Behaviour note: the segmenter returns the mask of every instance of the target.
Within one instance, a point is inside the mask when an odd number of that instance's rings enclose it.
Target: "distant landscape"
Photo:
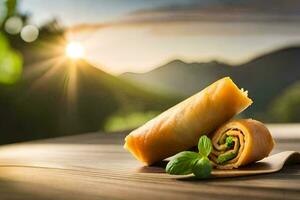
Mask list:
[[[174,105],[183,99],[199,91],[211,83],[222,77],[229,76],[240,86],[249,91],[249,95],[255,103],[240,116],[256,118],[268,122],[300,122],[299,109],[300,67],[300,47],[288,47],[264,54],[244,64],[237,66],[232,66],[216,61],[205,63],[187,63],[181,60],[174,60],[147,73],[125,73],[117,77],[103,71],[84,60],[78,60],[75,65],[72,60],[65,59],[54,73],[47,74],[54,67],[52,63],[40,65],[39,61],[57,56],[50,52],[40,51],[41,46],[46,41],[50,43],[56,42],[58,38],[64,38],[63,30],[58,29],[55,21],[40,29],[40,40],[32,44],[22,45],[18,39],[12,38],[12,45],[24,54],[24,70],[21,80],[12,85],[0,85],[0,97],[1,119],[0,128],[6,134],[1,134],[0,139],[1,143],[13,142],[34,139],[102,130],[109,131],[115,131],[123,129],[133,128],[152,118],[164,110]],[[76,72],[76,81],[71,73],[73,68]]]
[[[56,20],[52,20],[39,27],[39,36],[34,42],[28,43],[24,42],[19,35],[9,34],[3,30],[3,25],[1,25],[0,40],[0,129],[0,144],[44,138],[98,131],[113,132],[137,127],[186,98],[198,92],[213,82],[225,76],[230,76],[238,86],[249,91],[249,95],[255,103],[238,117],[254,118],[269,123],[300,123],[300,45],[289,46],[264,53],[242,64],[235,66],[215,60],[208,62],[188,62],[178,59],[172,60],[161,66],[154,66],[151,71],[144,73],[133,73],[127,72],[117,76],[104,71],[104,67],[100,65],[93,65],[84,58],[76,60],[66,56],[65,49],[68,43],[66,34],[67,30]],[[28,15],[17,13],[17,1],[9,1],[8,14],[4,21],[11,16],[18,15],[25,25],[28,20]],[[9,63],[13,68],[7,67]]]
[[[187,63],[181,60],[174,60],[147,73],[125,73],[117,77],[105,72],[83,60],[77,61],[75,67],[71,60],[64,60],[59,67],[51,76],[47,76],[47,71],[52,68],[53,64],[47,64],[42,67],[37,64],[41,60],[55,56],[50,53],[39,53],[40,45],[45,41],[55,41],[59,38],[63,38],[63,32],[52,28],[58,26],[53,22],[41,29],[40,41],[29,45],[19,45],[20,41],[14,39],[12,44],[22,52],[24,56],[24,70],[21,80],[13,85],[1,85],[0,104],[2,114],[0,128],[7,133],[0,136],[1,143],[71,134],[101,130],[112,131],[135,127],[150,119],[162,111],[174,105],[183,99],[199,91],[211,83],[225,76],[229,76],[240,86],[249,91],[249,96],[254,99],[254,104],[241,115],[245,117],[250,117],[262,120],[266,122],[300,122],[299,109],[300,67],[300,47],[290,47],[277,50],[267,53],[239,66],[232,66],[216,61],[205,63]],[[76,69],[76,81],[73,94],[69,92],[72,79],[71,70],[73,65]],[[36,67],[40,70],[32,70]],[[20,132],[23,136],[19,137]]]
[[[61,40],[64,40],[64,33],[62,29],[58,28],[55,21],[41,28],[39,41],[29,44],[25,44],[18,38],[12,37],[8,35],[14,48],[18,49],[24,56],[24,67],[22,76],[20,80],[13,84],[0,84],[0,99],[1,119],[0,128],[3,132],[0,136],[0,143],[14,142],[19,141],[64,135],[103,130],[112,131],[116,130],[116,122],[119,128],[128,128],[128,125],[136,126],[151,118],[161,111],[177,103],[181,98],[175,95],[170,95],[157,91],[152,91],[148,89],[119,78],[107,73],[92,65],[83,59],[74,61],[66,58],[61,60],[58,66],[50,61],[61,55],[59,51],[57,56],[53,51],[39,51],[43,48],[50,49],[49,43],[56,43]],[[130,118],[130,121],[123,121],[124,117]],[[40,62],[45,60],[48,62]]]
[[[174,60],[149,72],[140,74],[136,73],[125,73],[120,76],[121,78],[135,82],[157,90],[169,91],[185,97],[189,96],[199,91],[216,80],[229,75],[239,86],[249,91],[249,96],[254,100],[254,104],[242,114],[246,117],[251,117],[263,120],[269,122],[300,122],[300,116],[296,113],[300,113],[300,107],[295,105],[300,105],[300,92],[299,88],[300,84],[300,47],[295,46],[293,47],[288,47],[273,51],[257,57],[246,63],[237,66],[233,66],[216,61],[205,63],[198,62],[192,63],[187,63],[181,60]]]

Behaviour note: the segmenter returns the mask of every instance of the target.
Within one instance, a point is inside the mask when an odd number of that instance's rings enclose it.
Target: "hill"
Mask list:
[[[168,63],[149,72],[141,74],[133,73],[125,73],[120,76],[127,80],[136,81],[147,85],[148,86],[180,94],[185,96],[190,95],[196,92],[200,89],[204,87],[217,77],[222,77],[223,74],[226,74],[226,70],[230,70],[232,68],[222,63],[217,62],[203,63],[186,63],[180,60],[175,60]]]
[[[83,60],[73,61],[66,59],[56,66],[52,64],[46,66],[32,65],[25,67],[24,75],[21,81],[14,85],[0,87],[0,96],[1,118],[0,128],[1,130],[0,143],[13,142],[17,141],[49,137],[93,131],[99,130],[103,125],[107,117],[117,112],[129,112],[137,110],[141,111],[146,110],[153,110],[160,111],[176,103],[176,98],[153,92],[143,89],[111,75],[95,67]]]
[[[277,95],[294,82],[300,79],[300,47],[291,47],[274,51],[260,56],[246,63],[236,66],[231,66],[227,64],[214,61],[207,63],[186,63],[180,60],[174,60],[149,72],[141,74],[131,73],[127,73],[120,75],[124,79],[134,81],[145,84],[150,87],[156,87],[161,88],[187,96],[188,96],[199,91],[212,82],[224,76],[231,76],[238,85],[248,90],[251,97],[254,99],[255,103],[251,108],[246,111],[246,116],[254,116],[263,119],[265,118],[264,114],[272,101]]]

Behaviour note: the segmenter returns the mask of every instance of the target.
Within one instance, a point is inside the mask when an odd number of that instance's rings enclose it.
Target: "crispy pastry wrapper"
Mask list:
[[[184,150],[189,149],[197,144],[198,140],[201,135],[208,134],[212,132],[218,127],[248,107],[253,101],[248,97],[247,92],[242,89],[240,90],[228,76],[215,82],[196,94],[167,110],[145,124],[130,133],[125,139],[125,143],[124,147],[129,151],[139,160],[145,164],[149,165],[162,160]]]
[[[267,157],[273,148],[275,143],[269,131],[266,126],[262,123],[256,120],[250,119],[243,119],[239,120],[234,120],[227,123],[222,126],[211,135],[213,146],[213,150],[211,154],[210,153],[210,158],[213,162],[214,166],[219,169],[230,169],[237,168],[244,165],[260,160],[265,157]],[[230,136],[232,137],[234,142],[231,147],[226,147],[226,138]],[[227,156],[232,157],[226,161],[222,160],[222,155],[224,159]]]

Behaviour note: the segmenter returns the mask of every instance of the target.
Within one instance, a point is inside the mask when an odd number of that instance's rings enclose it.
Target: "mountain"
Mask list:
[[[288,48],[280,49],[260,56],[246,63],[236,66],[231,66],[227,64],[214,61],[206,63],[186,63],[180,60],[174,60],[149,72],[140,74],[134,73],[127,73],[120,75],[123,79],[147,85],[148,87],[161,88],[167,91],[177,92],[179,94],[186,96],[192,95],[206,86],[218,79],[229,75],[239,86],[249,90],[249,96],[254,99],[254,104],[244,113],[248,116],[264,119],[266,110],[268,110],[273,99],[280,94],[283,90],[296,81],[300,79],[300,47],[290,47]]]
[[[175,104],[178,100],[173,96],[168,96],[155,92],[146,90],[119,78],[106,73],[83,60],[73,61],[66,59],[58,65],[50,64],[45,66],[37,64],[25,67],[24,76],[17,84],[8,86],[1,85],[0,90],[0,109],[1,107],[0,126],[1,131],[0,138],[0,143],[16,142],[16,141],[58,136],[99,130],[103,125],[107,117],[117,112],[124,112],[150,110],[161,111]]]
[[[150,87],[161,89],[182,95],[186,96],[194,93],[198,91],[203,88],[214,80],[218,77],[221,77],[228,72],[231,71],[231,67],[229,67],[225,64],[217,62],[201,63],[186,63],[180,60],[175,60],[168,63],[149,72],[140,74],[136,73],[125,73],[121,75],[121,78],[128,80],[134,81],[145,84]]]

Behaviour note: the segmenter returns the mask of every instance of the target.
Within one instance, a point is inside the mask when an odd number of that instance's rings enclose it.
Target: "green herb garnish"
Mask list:
[[[212,144],[210,139],[205,135],[201,137],[200,138],[198,142],[198,147],[199,153],[200,153],[202,157],[207,157],[210,153],[212,149]]]
[[[195,152],[188,151],[184,151],[182,152],[177,154],[174,159],[173,159],[168,163],[166,167],[166,171],[170,174],[179,175],[184,175],[193,173],[193,167],[199,159],[199,154]]]
[[[206,157],[202,157],[202,158],[197,160],[196,164],[194,166],[193,170],[193,174],[198,178],[206,178],[210,176],[212,170],[212,166],[208,158]]]
[[[197,178],[206,178],[210,176],[212,170],[212,166],[208,158],[208,156],[210,153],[212,149],[212,145],[211,140],[205,135],[199,138],[198,147],[199,153],[197,153],[189,151],[184,151],[180,153],[179,153],[170,161],[169,162],[166,167],[166,172],[170,174],[179,175],[185,175],[193,173]]]

